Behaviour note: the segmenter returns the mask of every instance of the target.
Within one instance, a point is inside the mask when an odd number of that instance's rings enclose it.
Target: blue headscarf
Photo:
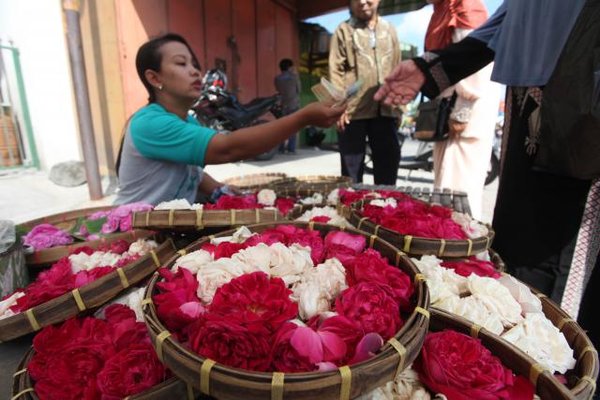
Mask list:
[[[547,83],[557,63],[559,57],[580,12],[586,0],[506,0],[485,24],[471,33],[470,37],[486,42],[491,49],[495,51],[494,65],[492,80],[511,86],[542,86]]]

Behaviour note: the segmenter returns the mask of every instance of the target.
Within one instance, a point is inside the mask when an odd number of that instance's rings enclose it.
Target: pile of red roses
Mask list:
[[[27,368],[34,382],[34,388],[39,399],[115,400],[144,391],[165,380],[169,373],[158,359],[152,345],[144,323],[136,321],[134,310],[120,304],[114,304],[105,309],[105,320],[89,317],[71,319],[60,325],[45,327],[33,340],[34,354]]]
[[[139,258],[139,255],[125,257],[121,259],[113,266],[101,266],[88,270],[83,270],[76,273],[72,273],[71,262],[68,256],[62,258],[49,269],[40,273],[36,280],[23,289],[19,289],[3,298],[4,300],[18,292],[22,292],[26,295],[17,299],[16,304],[9,308],[15,313],[19,313],[64,294],[72,290],[86,285],[94,281],[118,268],[128,264]],[[97,251],[111,252],[117,254],[123,254],[129,249],[129,243],[123,240],[118,240],[108,245],[99,248],[95,250],[86,246],[77,248],[70,254],[75,254],[84,253],[90,255]]]
[[[473,273],[481,277],[487,277],[497,279],[501,277],[501,275],[496,268],[492,261],[480,260],[475,256],[471,256],[465,259],[455,260],[443,260],[440,265],[445,268],[454,270],[459,276],[468,277]]]
[[[534,389],[531,383],[521,376],[515,376],[513,372],[504,366],[499,359],[483,346],[480,340],[451,330],[445,330],[439,332],[429,333],[426,338],[420,354],[413,366],[418,373],[420,381],[435,393],[441,393],[451,400],[496,399],[529,400],[533,399]]]
[[[258,202],[256,194],[249,194],[247,195],[224,195],[218,198],[218,199],[214,204],[208,203],[203,205],[205,210],[219,210],[242,209],[253,209],[262,208],[266,207]],[[286,215],[295,205],[295,201],[293,198],[285,197],[277,197],[275,201],[274,207],[276,207],[282,215]]]
[[[203,304],[195,293],[201,284],[184,265],[174,273],[165,269],[158,270],[164,279],[157,284],[160,293],[153,296],[158,316],[173,335],[203,357],[210,358],[228,366],[258,371],[300,372],[333,369],[339,366],[360,362],[374,355],[387,339],[391,338],[404,324],[401,312],[411,311],[414,306],[411,300],[414,288],[408,275],[392,265],[374,249],[366,249],[366,241],[363,236],[337,231],[330,232],[323,239],[318,231],[301,229],[290,225],[281,225],[250,237],[242,244],[225,242],[203,246],[215,259],[229,257],[242,249],[261,244],[282,243],[287,246],[296,243],[310,247],[312,261],[317,265],[331,258],[337,258],[344,266],[347,286],[331,304],[333,313],[317,315],[307,321],[298,321],[298,305],[289,296],[293,293],[279,277],[272,277],[261,271],[243,274],[218,287],[211,304]]]

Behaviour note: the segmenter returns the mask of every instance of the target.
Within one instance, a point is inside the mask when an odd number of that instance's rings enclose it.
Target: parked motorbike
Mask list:
[[[245,104],[240,103],[235,95],[218,86],[211,85],[203,89],[200,99],[192,108],[201,124],[219,131],[233,131],[242,128],[257,125],[268,121],[260,118],[269,112],[278,119],[282,114],[278,95],[274,95],[269,97],[257,98]],[[254,158],[257,160],[270,160],[278,152],[276,147]]]
[[[399,169],[408,170],[408,179],[412,171],[417,170],[421,170],[433,172],[433,142],[429,142],[419,141],[415,154],[409,155],[405,155],[403,150],[402,157],[399,165]],[[501,137],[502,133],[502,126],[497,124],[495,131],[491,155],[486,178],[485,185],[489,185],[498,177],[500,168]],[[370,148],[367,148],[367,153],[365,157],[365,173],[373,174],[373,166]],[[400,137],[401,143],[404,141],[404,137]]]

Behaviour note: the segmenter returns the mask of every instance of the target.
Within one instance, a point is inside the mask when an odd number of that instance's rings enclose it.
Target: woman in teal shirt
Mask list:
[[[227,163],[254,157],[273,148],[307,125],[326,127],[332,125],[344,111],[344,107],[333,107],[329,104],[312,103],[296,112],[271,122],[223,134],[202,126],[188,112],[200,96],[202,85],[200,68],[196,57],[185,39],[175,34],[167,34],[142,44],[136,56],[136,67],[139,77],[149,93],[149,104],[137,111],[130,119],[126,128],[118,169],[119,189],[115,203],[120,204],[141,201],[153,204],[180,198],[193,202],[199,190],[208,195],[222,185],[201,170],[205,165]]]

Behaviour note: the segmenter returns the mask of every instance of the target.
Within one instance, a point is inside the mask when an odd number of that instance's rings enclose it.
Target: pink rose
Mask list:
[[[474,256],[472,256],[464,260],[454,261],[447,260],[442,262],[441,266],[445,268],[452,269],[459,275],[466,277],[472,274],[482,277],[488,277],[496,279],[500,278],[501,274],[496,269],[493,263],[489,261],[479,260]]]
[[[58,228],[50,224],[41,224],[36,226],[24,236],[24,243],[29,246],[33,247],[35,251],[44,249],[56,246],[65,245],[72,243],[73,239],[69,233]]]

